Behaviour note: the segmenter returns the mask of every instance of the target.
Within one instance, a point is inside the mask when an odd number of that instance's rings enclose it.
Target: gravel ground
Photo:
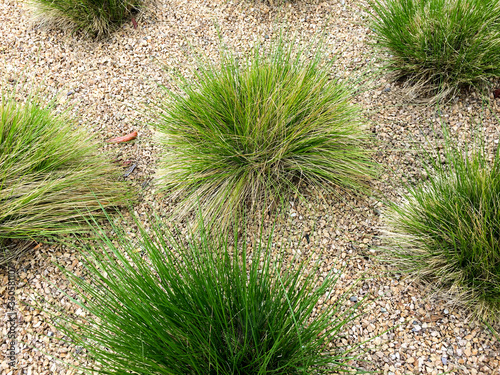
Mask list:
[[[317,2],[299,1],[279,7],[247,2],[208,0],[184,0],[158,1],[139,17],[137,30],[130,22],[106,40],[93,42],[60,31],[40,29],[30,23],[29,11],[23,1],[0,0],[0,73],[7,85],[27,79],[51,95],[59,93],[59,100],[81,118],[80,125],[102,140],[137,130],[139,139],[128,144],[103,145],[103,149],[111,150],[126,171],[135,164],[135,168],[127,178],[138,188],[140,200],[135,209],[141,218],[146,218],[149,206],[160,207],[167,213],[174,207],[167,196],[156,194],[153,179],[160,150],[155,146],[143,104],[155,94],[158,82],[170,87],[168,71],[176,70],[187,76],[193,63],[192,48],[208,58],[216,60],[218,55],[217,23],[224,41],[233,50],[244,54],[256,39],[267,42],[277,30],[278,20],[285,21],[287,29],[298,35],[299,42],[309,40],[317,31],[326,30],[326,49],[339,57],[336,63],[340,77],[366,69],[377,70],[375,55],[367,43],[370,36],[362,1],[349,0]],[[305,191],[303,200],[294,200],[292,208],[275,229],[274,249],[287,248],[291,257],[298,253],[321,260],[321,272],[346,267],[339,283],[339,292],[353,285],[351,300],[360,299],[367,295],[370,302],[365,314],[350,328],[342,342],[350,346],[389,330],[364,346],[366,363],[359,364],[369,370],[378,370],[386,374],[500,374],[500,343],[480,324],[468,320],[466,310],[429,297],[424,287],[399,276],[391,276],[388,269],[377,261],[383,204],[373,197],[361,198]],[[377,160],[387,167],[373,187],[385,193],[387,199],[398,199],[400,188],[397,183],[402,178],[420,179],[424,173],[410,150],[415,143],[433,135],[430,129],[442,119],[447,122],[459,139],[467,139],[475,119],[482,118],[482,129],[489,146],[498,143],[500,99],[493,100],[486,106],[474,95],[459,96],[440,108],[407,103],[400,85],[379,78],[354,99],[365,109],[368,124],[378,143]],[[44,314],[22,303],[33,303],[36,294],[48,300],[64,300],[56,287],[67,290],[67,283],[53,264],[54,259],[78,273],[81,265],[74,250],[56,248],[41,244],[32,253],[11,266],[18,278],[15,284],[16,306],[7,310],[8,269],[0,268],[1,374],[72,374],[77,372],[62,365],[53,358],[68,360],[77,349],[53,339],[59,335],[44,319]],[[5,356],[7,352],[8,313],[17,313],[16,367],[10,367]],[[63,302],[66,309],[76,309],[71,303]]]

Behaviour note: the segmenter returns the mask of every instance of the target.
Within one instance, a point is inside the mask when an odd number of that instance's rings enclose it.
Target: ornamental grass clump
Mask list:
[[[87,35],[100,37],[110,33],[126,21],[129,20],[139,11],[143,4],[143,0],[30,0],[30,5],[34,13],[35,19],[39,24],[53,26],[74,31],[80,31]]]
[[[500,0],[373,0],[370,1],[372,21],[372,27],[376,35],[377,46],[391,55],[386,68],[393,72],[396,78],[406,79],[411,91],[418,95],[427,96],[434,101],[443,98],[448,98],[462,88],[488,85],[489,79],[500,76]]]
[[[101,207],[109,207],[126,203],[129,196],[127,185],[118,182],[119,170],[97,152],[97,146],[88,136],[72,127],[76,124],[63,115],[55,115],[50,104],[46,105],[39,104],[33,97],[23,104],[16,101],[13,96],[3,95],[0,100],[0,265],[18,255],[19,250],[27,248],[21,241],[38,240],[56,235],[67,234],[82,231],[87,227],[84,217],[92,210],[98,215],[103,212]]]
[[[200,205],[208,227],[215,219],[218,225],[226,226],[238,212],[248,209],[252,211],[263,202],[270,204],[283,198],[291,192],[297,193],[300,184],[322,189],[334,186],[356,192],[363,191],[374,174],[374,166],[369,157],[367,138],[360,120],[360,109],[351,103],[352,91],[332,75],[331,61],[325,60],[320,48],[300,49],[295,41],[286,42],[282,36],[267,53],[257,45],[246,59],[240,59],[223,49],[219,66],[201,62],[194,72],[194,82],[183,81],[182,93],[168,91],[170,100],[159,104],[159,113],[154,123],[164,147],[161,184],[174,195],[184,197],[182,214]]]
[[[347,347],[333,340],[341,338],[346,328],[359,314],[358,309],[365,302],[351,303],[344,296],[333,299],[335,284],[340,274],[329,274],[319,281],[313,266],[298,262],[289,267],[271,255],[271,239],[262,238],[250,252],[249,245],[241,238],[205,232],[202,225],[188,236],[167,230],[157,221],[146,231],[141,224],[133,236],[120,226],[111,225],[111,236],[98,226],[99,241],[83,250],[84,275],[65,272],[73,286],[71,294],[81,310],[78,316],[70,315],[66,309],[53,310],[56,326],[75,345],[86,353],[84,360],[95,365],[85,369],[103,374],[197,374],[202,375],[313,374],[349,370],[353,373],[357,371],[348,364],[357,357],[353,352],[363,343]]]
[[[415,186],[407,186],[408,190],[401,205],[393,204],[387,214],[389,229],[387,252],[391,262],[398,270],[410,273],[418,279],[430,284],[442,295],[469,308],[473,316],[492,322],[499,322],[500,312],[500,157],[498,149],[491,161],[484,147],[469,147],[462,150],[446,134],[445,156],[434,159],[428,172],[430,180]]]

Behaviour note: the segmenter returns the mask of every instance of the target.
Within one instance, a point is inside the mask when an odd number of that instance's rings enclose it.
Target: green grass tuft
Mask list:
[[[279,201],[291,192],[297,192],[300,183],[318,188],[338,187],[358,192],[366,188],[369,180],[375,173],[374,163],[368,157],[367,137],[360,119],[360,109],[351,103],[352,91],[332,76],[331,63],[325,60],[320,48],[314,50],[297,48],[295,41],[287,42],[281,37],[267,53],[256,46],[245,61],[241,61],[225,50],[221,54],[220,67],[202,62],[194,73],[196,80],[191,84],[185,81],[180,94],[170,91],[170,100],[160,104],[160,112],[154,124],[160,135],[164,148],[162,184],[175,196],[184,197],[184,214],[200,204],[208,224],[215,220],[223,226],[231,221],[235,213],[249,208],[250,213],[263,202]]]
[[[467,306],[475,317],[494,322],[499,322],[500,312],[500,155],[498,150],[491,161],[483,146],[470,146],[464,151],[460,150],[445,131],[444,157],[433,159],[428,154],[432,167],[428,170],[429,181],[413,186],[407,186],[408,191],[400,205],[393,204],[387,215],[389,227],[388,246],[386,250],[392,264],[402,271],[410,273],[422,281],[427,282],[453,301]]]
[[[130,195],[127,186],[117,181],[119,170],[98,153],[96,144],[91,138],[72,128],[75,124],[63,115],[55,115],[49,105],[44,106],[37,104],[35,98],[28,99],[28,103],[22,104],[15,101],[12,96],[3,95],[0,102],[0,264],[6,261],[16,253],[7,250],[12,240],[30,240],[81,231],[87,226],[82,217],[82,212],[95,211],[102,212],[101,205],[104,207],[125,204]]]
[[[104,374],[217,374],[221,375],[250,374],[311,374],[350,370],[352,374],[357,371],[348,362],[357,358],[352,352],[359,347],[338,346],[345,329],[359,314],[358,309],[364,302],[350,303],[344,294],[336,300],[332,297],[339,274],[329,274],[319,281],[313,266],[306,272],[305,263],[297,263],[291,268],[271,255],[271,239],[262,238],[250,254],[244,240],[215,233],[208,234],[201,226],[183,242],[184,235],[169,232],[158,221],[146,231],[139,223],[139,233],[131,238],[122,227],[112,226],[113,237],[108,237],[103,229],[96,227],[101,236],[100,241],[82,252],[86,271],[83,278],[66,271],[75,292],[70,292],[83,311],[80,318],[69,314],[67,310],[55,311],[56,325],[75,345],[84,348],[88,359],[96,363],[89,370]],[[324,301],[321,309],[317,309],[319,300]]]
[[[396,78],[407,79],[412,90],[416,91],[417,95],[430,96],[433,101],[449,97],[460,89],[472,86],[480,87],[488,84],[488,80],[493,77],[500,77],[500,0],[374,0],[370,2],[372,10],[372,27],[376,35],[377,46],[391,54],[386,68],[393,72]]]
[[[100,37],[110,33],[126,21],[131,19],[132,16],[139,11],[143,4],[143,0],[30,0],[30,6],[32,7],[36,21],[42,24],[54,26],[75,31],[80,31],[87,35]]]

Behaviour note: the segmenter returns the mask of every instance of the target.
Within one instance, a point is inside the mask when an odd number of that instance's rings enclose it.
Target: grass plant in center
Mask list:
[[[500,323],[500,155],[497,149],[492,161],[483,146],[473,145],[463,151],[451,140],[445,129],[445,149],[444,157],[434,159],[428,154],[431,165],[428,171],[429,178],[427,182],[414,186],[407,186],[408,190],[401,205],[394,204],[387,214],[389,229],[387,252],[391,262],[398,270],[410,273],[418,279],[431,284],[441,293],[455,301],[468,307],[474,316],[493,323]]]
[[[17,241],[38,240],[55,235],[70,234],[84,230],[88,226],[82,216],[93,210],[97,214],[102,213],[102,207],[126,204],[130,196],[126,185],[117,181],[120,171],[99,153],[95,142],[82,132],[73,128],[74,122],[63,115],[55,114],[50,104],[40,104],[35,97],[29,98],[26,103],[18,103],[11,94],[4,94],[0,100],[0,265],[17,255],[24,246]]]
[[[500,77],[500,0],[371,0],[372,27],[376,35],[377,46],[390,55],[386,68],[393,72],[396,78],[408,79],[410,90],[434,100],[447,97],[464,87],[487,85],[490,78]]]
[[[200,204],[208,226],[215,220],[223,227],[230,223],[235,213],[247,209],[251,211],[263,202],[270,203],[298,190],[300,184],[323,188],[336,186],[352,192],[363,190],[374,173],[374,167],[368,155],[365,133],[360,118],[360,108],[351,104],[352,91],[332,76],[332,64],[325,59],[320,47],[300,49],[295,41],[287,41],[282,37],[267,51],[256,45],[247,59],[239,59],[223,48],[219,67],[202,61],[194,72],[194,82],[183,81],[181,94],[168,90],[169,100],[160,104],[159,113],[154,124],[160,135],[164,152],[162,164],[162,185],[173,194],[184,198],[182,214],[191,211]]]
[[[127,235],[123,227],[112,225],[111,236],[102,228],[96,227],[101,240],[83,250],[84,275],[65,272],[73,286],[71,293],[83,312],[80,317],[72,315],[66,310],[55,312],[58,329],[70,338],[72,343],[85,349],[89,360],[95,364],[88,370],[103,374],[226,375],[315,374],[349,370],[356,374],[349,362],[357,357],[353,352],[359,347],[337,346],[347,325],[359,315],[359,308],[364,302],[350,303],[344,294],[333,299],[335,284],[340,274],[331,273],[318,280],[315,265],[298,262],[288,266],[272,254],[271,239],[262,238],[253,249],[241,238],[206,232],[201,225],[189,235],[168,231],[158,220],[147,231],[139,222],[134,236]]]

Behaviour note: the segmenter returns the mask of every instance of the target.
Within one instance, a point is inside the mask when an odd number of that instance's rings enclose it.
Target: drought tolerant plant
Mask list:
[[[135,13],[137,13],[143,4],[143,0],[31,0],[30,4],[33,9],[36,20],[41,23],[83,32],[92,36],[103,36],[114,30],[124,22],[131,19]]]
[[[97,210],[97,214],[102,213],[101,205],[105,207],[126,203],[129,196],[127,186],[117,181],[119,170],[97,152],[97,146],[88,136],[72,128],[75,124],[63,115],[54,114],[50,104],[42,105],[33,96],[23,104],[16,101],[13,95],[4,94],[0,99],[0,263],[6,262],[25,246],[13,240],[35,240],[54,235],[72,233],[83,230],[87,225],[81,214]]]
[[[407,191],[401,204],[393,204],[387,214],[387,220],[389,228],[388,243],[386,250],[391,262],[399,270],[410,273],[418,279],[428,283],[455,301],[467,306],[474,316],[493,322],[499,322],[500,312],[500,155],[498,149],[491,160],[484,146],[471,145],[463,150],[456,145],[444,129],[445,137],[444,156],[433,159],[429,153],[428,159],[432,166],[428,169],[429,180],[414,186],[407,186]]]
[[[187,237],[167,230],[157,221],[147,230],[137,222],[139,229],[134,236],[127,235],[122,227],[112,225],[111,236],[98,226],[99,241],[83,250],[84,277],[65,272],[73,286],[71,294],[81,310],[80,316],[70,315],[67,310],[53,311],[57,327],[75,345],[86,350],[86,359],[96,364],[85,369],[103,374],[216,374],[220,375],[251,374],[308,374],[356,371],[348,362],[357,358],[352,352],[361,344],[348,347],[338,344],[347,325],[359,315],[358,309],[365,302],[351,303],[343,295],[337,299],[330,297],[340,274],[328,273],[320,283],[313,266],[298,262],[289,267],[272,255],[271,239],[262,238],[250,252],[249,245],[241,238],[206,232],[201,225]]]
[[[215,220],[219,225],[226,226],[234,215],[245,208],[255,209],[260,203],[283,199],[290,191],[297,192],[301,182],[319,188],[338,187],[353,191],[363,190],[374,173],[374,166],[368,155],[365,133],[360,120],[360,109],[350,103],[352,93],[345,84],[332,77],[332,61],[326,61],[320,47],[299,49],[295,40],[287,42],[283,36],[267,52],[256,45],[247,59],[239,59],[222,48],[220,67],[200,61],[193,84],[184,80],[181,93],[168,91],[170,100],[159,104],[159,112],[154,124],[160,135],[164,148],[162,184],[175,196],[184,196],[184,214],[200,205],[205,215],[207,226]]]
[[[391,54],[386,68],[393,72],[396,78],[408,79],[411,89],[420,94],[431,96],[433,100],[448,97],[461,88],[486,85],[491,77],[500,77],[500,0],[370,0],[372,27],[376,35],[377,46]]]

